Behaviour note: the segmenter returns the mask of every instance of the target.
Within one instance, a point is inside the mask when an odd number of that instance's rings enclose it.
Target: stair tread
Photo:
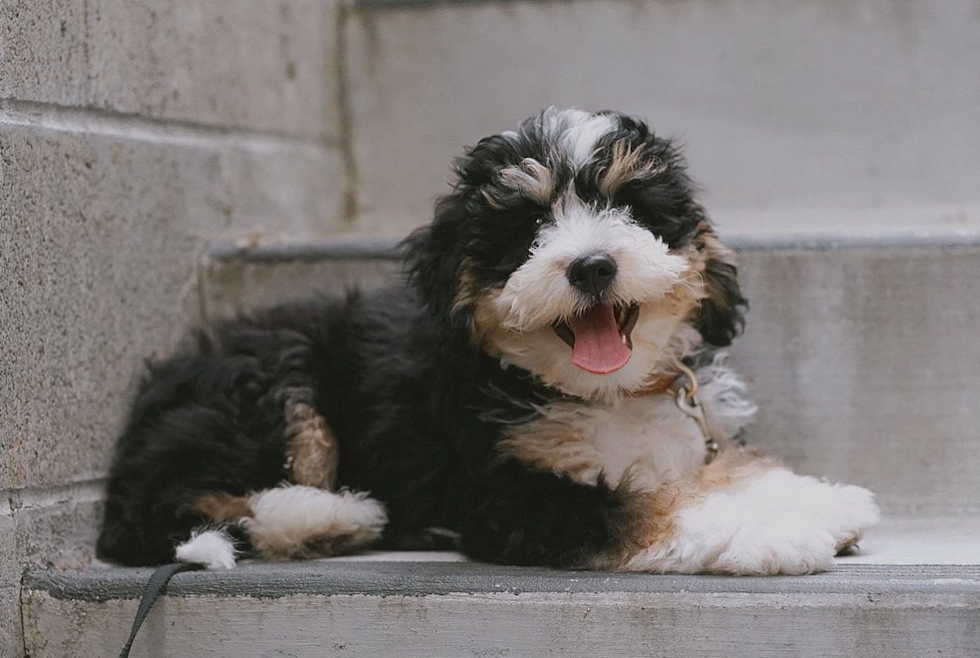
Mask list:
[[[927,592],[933,594],[975,594],[980,592],[980,565],[891,565],[842,563],[832,572],[798,577],[756,577],[690,576],[561,571],[527,567],[513,567],[472,563],[321,560],[297,563],[244,563],[231,571],[203,571],[178,574],[168,587],[168,596],[246,596],[272,599],[298,595],[336,596],[341,595],[396,596],[496,593],[554,593],[577,594],[630,593],[652,595],[687,594],[898,594]],[[70,573],[31,571],[25,579],[25,589],[47,592],[52,598],[99,601],[138,598],[149,576],[150,569],[110,568]]]
[[[869,536],[863,555],[840,558],[836,571],[800,577],[755,577],[687,576],[568,571],[501,566],[467,561],[456,553],[379,553],[294,563],[243,562],[233,570],[186,572],[175,576],[137,643],[137,655],[270,655],[321,656],[330,647],[339,655],[559,655],[567,658],[603,655],[656,655],[645,650],[656,646],[662,655],[697,655],[709,658],[772,655],[785,651],[807,658],[831,655],[916,657],[924,655],[976,656],[980,647],[975,618],[980,606],[980,564],[862,564],[858,560],[886,556],[884,539],[902,536],[901,529],[926,529],[917,523],[886,525],[887,533]],[[45,658],[110,654],[122,644],[151,569],[102,566],[78,572],[33,571],[25,575],[24,594],[38,656]],[[938,533],[905,535],[905,539],[942,536]],[[949,545],[936,541],[936,560]]]

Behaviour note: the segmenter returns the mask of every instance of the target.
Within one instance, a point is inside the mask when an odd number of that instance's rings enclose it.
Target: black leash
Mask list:
[[[139,630],[148,614],[159,597],[164,591],[171,578],[176,574],[181,572],[202,569],[202,565],[190,563],[173,563],[158,567],[152,574],[143,591],[129,638],[119,655],[119,658],[128,658],[132,646]]]

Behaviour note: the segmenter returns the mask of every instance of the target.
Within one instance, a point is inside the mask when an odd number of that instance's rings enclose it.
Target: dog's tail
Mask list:
[[[177,545],[173,555],[177,561],[200,564],[213,569],[234,567],[238,553],[233,535],[240,528],[255,557],[274,560],[304,559],[346,554],[365,548],[380,537],[388,518],[383,505],[366,494],[344,490],[334,492],[302,485],[285,485],[246,496],[234,496],[224,493],[204,494],[195,501],[194,509],[212,522],[194,529],[189,539]]]

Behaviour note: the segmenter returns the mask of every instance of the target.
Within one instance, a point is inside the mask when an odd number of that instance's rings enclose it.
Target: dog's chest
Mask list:
[[[667,394],[627,399],[615,405],[590,405],[566,402],[553,403],[546,407],[541,418],[514,430],[501,444],[501,451],[527,463],[565,474],[578,482],[595,484],[601,474],[611,486],[617,486],[627,474],[633,488],[654,489],[664,482],[689,477],[703,464],[705,456],[705,439],[695,421],[678,409],[672,398]]]

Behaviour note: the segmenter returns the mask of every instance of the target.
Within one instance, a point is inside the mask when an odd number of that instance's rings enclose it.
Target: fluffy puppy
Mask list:
[[[714,352],[740,333],[744,305],[735,265],[698,202],[678,150],[638,120],[620,114],[548,109],[507,132],[484,139],[458,162],[456,186],[436,207],[435,219],[404,242],[408,280],[374,293],[280,307],[223,325],[197,349],[152,366],[141,387],[112,464],[99,556],[127,564],[154,564],[178,559],[229,568],[240,553],[274,560],[329,555],[374,546],[431,549],[455,537],[461,550],[476,559],[513,564],[680,573],[799,574],[830,568],[837,552],[853,544],[878,515],[869,491],[800,476],[732,441],[755,412],[738,378]]]

